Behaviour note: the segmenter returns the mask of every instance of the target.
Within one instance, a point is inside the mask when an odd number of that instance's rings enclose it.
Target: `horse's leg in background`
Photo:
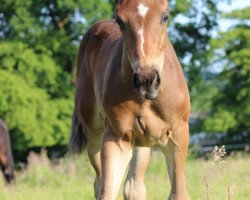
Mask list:
[[[168,172],[171,184],[171,191],[169,196],[169,200],[189,200],[189,197],[186,189],[185,180],[185,165],[188,148],[189,140],[189,128],[187,123],[185,122],[181,122],[183,123],[180,123],[177,131],[173,132],[170,136],[170,138],[168,143],[166,147],[162,148],[162,150],[165,155],[166,160],[168,169]]]
[[[2,170],[6,183],[10,184],[15,182],[14,167],[14,162],[12,154],[10,140],[7,128],[2,134],[1,137],[2,142],[0,144],[1,145],[0,152],[0,165],[2,169]]]
[[[131,135],[129,136],[127,135],[122,138],[118,137],[113,133],[109,127],[106,127],[104,133],[101,152],[102,170],[102,179],[101,190],[99,194],[98,200],[115,200],[119,191],[120,186],[123,179],[124,174],[129,162],[130,162],[132,156]]]
[[[147,169],[150,158],[151,150],[151,148],[147,147],[136,147],[133,153],[133,155],[132,159],[130,163],[130,166],[126,180],[124,190],[124,199],[127,200],[137,200],[139,196],[139,200],[145,200],[147,199],[146,194],[146,188],[144,182],[144,176]]]
[[[6,181],[6,178],[4,173],[7,166],[7,159],[5,153],[4,155],[4,151],[5,145],[3,145],[1,146],[0,155],[0,165],[3,175]]]
[[[10,184],[15,182],[14,169],[14,165],[12,157],[8,158],[8,152],[0,152],[0,163],[2,170],[6,183]]]

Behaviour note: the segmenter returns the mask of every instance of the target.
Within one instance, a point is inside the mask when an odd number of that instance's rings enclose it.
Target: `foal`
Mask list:
[[[96,199],[102,200],[115,200],[126,169],[130,161],[130,166],[124,189],[124,198],[132,200],[146,200],[146,189],[144,183],[144,176],[150,157],[150,147],[158,146],[166,158],[171,187],[169,199],[185,200],[189,199],[186,189],[184,171],[189,139],[189,130],[188,121],[190,109],[190,102],[188,89],[184,77],[182,69],[179,63],[174,50],[168,38],[166,24],[168,17],[168,0],[119,0],[115,9],[116,21],[104,21],[96,23],[84,36],[80,46],[77,63],[77,73],[75,103],[72,132],[69,145],[70,151],[74,153],[80,153],[86,144],[89,158],[96,172],[96,177],[94,185]],[[104,132],[100,123],[100,119],[104,119]],[[131,150],[136,147],[134,151]]]
[[[5,180],[9,184],[15,181],[14,170],[14,163],[11,148],[10,140],[8,130],[5,124],[1,119],[0,122],[0,165],[2,169]]]

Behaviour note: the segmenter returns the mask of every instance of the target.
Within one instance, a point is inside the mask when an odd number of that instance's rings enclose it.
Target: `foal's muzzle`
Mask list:
[[[159,93],[159,90],[161,81],[160,76],[157,70],[153,70],[149,72],[145,72],[141,71],[140,73],[134,73],[133,76],[133,86],[137,93],[140,97],[145,98],[151,100],[155,100]]]

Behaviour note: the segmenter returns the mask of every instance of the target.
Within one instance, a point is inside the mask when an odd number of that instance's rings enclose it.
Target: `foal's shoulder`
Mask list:
[[[92,37],[97,37],[101,39],[104,39],[115,40],[121,36],[121,34],[120,30],[118,26],[115,22],[115,20],[102,20],[104,21],[99,21],[94,24],[85,35],[85,39],[89,39]]]

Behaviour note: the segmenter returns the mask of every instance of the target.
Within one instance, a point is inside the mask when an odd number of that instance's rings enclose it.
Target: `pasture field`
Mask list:
[[[0,179],[0,199],[4,200],[94,200],[92,187],[94,179],[94,172],[90,164],[85,153],[77,159],[73,158],[65,158],[55,161],[50,161],[47,157],[45,152],[40,155],[32,154],[29,157],[29,165],[24,169],[16,172],[16,185],[9,187],[4,186],[2,179]],[[192,200],[246,200],[250,199],[250,157],[235,156],[226,158],[224,163],[215,163],[211,160],[197,160],[189,159],[187,163],[186,175],[188,192]],[[152,154],[151,161],[146,176],[146,183],[149,200],[158,200],[167,199],[169,191],[169,183],[164,159],[162,154],[155,150]],[[117,200],[122,200],[122,191]]]

